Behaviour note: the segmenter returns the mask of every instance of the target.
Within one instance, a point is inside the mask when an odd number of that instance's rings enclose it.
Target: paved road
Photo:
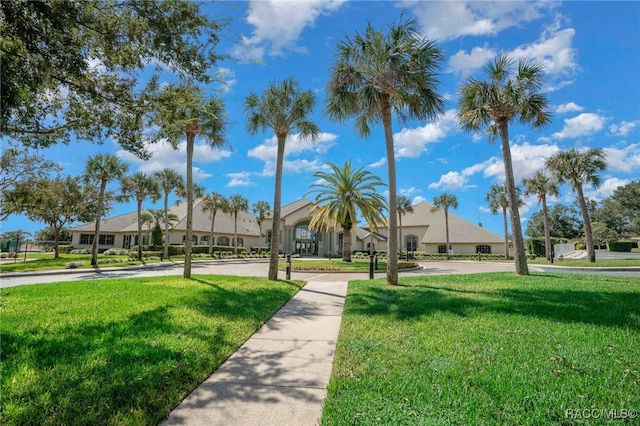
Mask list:
[[[166,275],[181,275],[183,270],[183,264],[178,262],[171,264],[153,264],[143,267],[116,268],[116,269],[106,268],[100,271],[86,270],[71,271],[67,270],[16,274],[0,274],[0,288],[5,288],[23,285],[80,280],[91,280],[109,278],[143,277]],[[463,274],[484,272],[514,271],[513,264],[507,264],[488,262],[473,262],[453,261],[447,262],[430,261],[421,263],[422,269],[412,271],[402,272],[400,276],[434,274]],[[192,274],[211,274],[249,276],[267,276],[268,263],[264,261],[254,261],[241,260],[237,261],[197,261],[192,263]],[[310,280],[320,278],[324,281],[335,282],[356,279],[368,279],[368,272],[362,273],[319,273],[297,272],[293,271],[291,279]],[[376,278],[381,278],[385,276],[384,270],[375,273]],[[285,272],[279,271],[279,278],[285,278]]]

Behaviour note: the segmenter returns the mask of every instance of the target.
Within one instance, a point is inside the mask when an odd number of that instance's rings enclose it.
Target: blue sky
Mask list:
[[[416,202],[427,201],[444,192],[456,194],[460,206],[453,213],[502,235],[502,217],[490,213],[484,199],[491,184],[505,181],[499,142],[489,145],[485,136],[463,133],[455,121],[456,93],[461,83],[469,76],[483,77],[482,67],[499,53],[540,61],[545,65],[546,91],[553,114],[553,124],[539,131],[513,124],[510,129],[511,145],[516,181],[532,176],[549,155],[570,147],[603,148],[609,162],[600,188],[587,188],[587,196],[600,200],[610,195],[616,188],[640,177],[640,2],[581,2],[343,1],[273,1],[202,3],[211,16],[227,16],[233,19],[219,49],[247,61],[224,61],[217,71],[226,84],[208,88],[223,98],[232,124],[226,136],[233,149],[212,150],[196,141],[193,178],[209,192],[244,195],[251,203],[264,199],[272,206],[276,149],[271,131],[251,137],[246,130],[243,106],[247,94],[264,90],[270,82],[293,76],[303,89],[317,92],[318,104],[312,117],[323,131],[319,142],[298,142],[295,135],[288,141],[283,180],[283,205],[303,197],[315,180],[312,174],[325,168],[328,161],[341,165],[351,159],[356,167],[364,166],[387,181],[387,168],[382,128],[375,129],[368,139],[359,139],[352,123],[332,123],[322,114],[326,86],[337,42],[364,29],[368,20],[377,28],[397,21],[403,11],[418,20],[426,37],[437,42],[446,56],[441,69],[439,92],[447,98],[445,114],[432,122],[394,122],[398,191]],[[150,148],[155,156],[144,162],[121,150],[116,141],[106,141],[101,145],[83,141],[49,149],[45,154],[63,164],[65,174],[80,175],[90,155],[109,152],[116,153],[130,165],[130,171],[152,172],[169,166],[184,174],[185,160],[184,143],[177,152],[163,143]],[[12,215],[2,226],[2,232],[19,229],[34,232],[45,227],[44,223],[32,223],[22,217]],[[524,230],[529,216],[540,209],[534,198],[527,199],[521,211]],[[576,197],[564,186],[559,198],[550,202],[570,204]],[[135,211],[135,203],[118,204],[111,215]],[[144,208],[161,208],[161,202],[144,204]]]

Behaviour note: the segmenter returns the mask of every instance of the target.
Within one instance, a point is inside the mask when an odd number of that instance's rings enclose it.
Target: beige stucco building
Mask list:
[[[342,249],[344,234],[340,227],[326,232],[308,228],[311,218],[309,211],[314,202],[302,199],[282,207],[279,231],[280,245],[283,253],[299,253],[304,256],[337,256]],[[423,251],[430,253],[446,253],[445,240],[445,219],[443,210],[433,210],[433,205],[424,202],[413,206],[413,211],[402,215],[402,227],[399,233],[399,246],[402,250]],[[467,221],[449,212],[449,225],[450,243],[453,254],[476,253],[504,254],[504,238]],[[137,213],[133,212],[103,220],[101,224],[100,249],[115,247],[130,248],[136,244],[137,232]],[[248,212],[239,212],[237,225],[238,247],[269,247],[272,236],[272,220],[269,214],[260,227],[256,216]],[[374,250],[387,250],[387,227],[383,225],[375,233],[365,226],[356,228],[351,237],[351,250],[369,251],[372,244]],[[208,245],[211,222],[211,214],[202,210],[201,200],[196,200],[194,204],[193,227],[193,244]],[[214,244],[234,247],[234,215],[218,211],[215,219]],[[170,231],[170,244],[183,244],[186,236],[186,202],[170,207],[170,211],[180,219]],[[94,223],[88,223],[71,229],[73,247],[90,247],[93,239]],[[150,226],[144,226],[143,231],[148,232]]]

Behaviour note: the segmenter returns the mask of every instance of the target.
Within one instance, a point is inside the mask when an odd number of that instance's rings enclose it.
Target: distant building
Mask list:
[[[311,218],[309,211],[314,202],[306,199],[301,199],[282,207],[279,235],[281,251],[285,253],[299,253],[304,256],[336,256],[342,250],[344,235],[341,227],[326,232],[308,228]],[[430,253],[446,253],[445,220],[443,210],[432,211],[432,204],[425,202],[413,206],[413,211],[402,216],[402,250],[423,251]],[[504,254],[504,238],[465,220],[449,212],[449,229],[451,250],[456,254],[471,253]],[[131,248],[137,244],[137,213],[133,212],[102,220],[99,247],[103,249],[116,247]],[[261,236],[257,217],[249,212],[238,212],[238,247],[270,247],[272,235],[272,218],[270,214],[264,219]],[[361,226],[352,231],[351,250],[369,251],[372,244],[374,250],[387,250],[387,225],[383,225],[374,233],[366,226]],[[194,201],[193,230],[193,243],[197,245],[208,245],[211,217],[210,213],[202,210],[201,199]],[[215,218],[214,245],[234,247],[234,219],[232,214],[218,211]],[[184,244],[186,236],[186,202],[170,207],[170,211],[181,220],[170,229],[170,244]],[[70,228],[73,247],[91,247],[93,237],[94,222]],[[142,231],[148,234],[150,229],[147,224]]]

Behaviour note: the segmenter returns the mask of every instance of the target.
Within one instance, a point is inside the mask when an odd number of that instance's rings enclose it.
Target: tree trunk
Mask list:
[[[585,238],[585,243],[587,247],[587,253],[588,261],[592,263],[596,263],[596,256],[594,247],[593,240],[591,225],[587,205],[584,198],[583,190],[582,185],[576,185],[575,189],[577,193],[582,215],[583,219]]]
[[[234,211],[234,255],[237,256],[238,254],[238,249],[237,230],[237,220],[238,210]]]
[[[60,228],[57,227],[55,223],[51,223],[54,228],[54,259],[58,259],[59,257],[59,238]],[[16,254],[18,251],[18,247],[16,244]]]
[[[100,223],[104,206],[104,194],[106,189],[107,181],[106,179],[102,179],[98,198],[94,236],[92,243],[92,252],[91,265],[96,267],[98,263],[97,259],[99,238],[100,228]]]
[[[212,256],[213,250],[214,228],[215,220],[215,216],[218,210],[214,209],[212,210],[211,225],[209,239],[209,248],[208,250],[209,256]]]
[[[388,212],[397,212],[397,204],[395,158],[392,129],[391,108],[387,97],[382,107],[381,112],[385,136],[385,142],[388,165],[388,183],[389,199]],[[388,241],[387,246],[388,250],[387,273],[387,283],[390,285],[398,285],[398,256],[397,243],[398,239],[397,232],[397,219],[395,214],[388,214],[389,221],[388,226]]]
[[[282,179],[286,134],[277,134],[277,144],[278,142],[275,181],[272,231],[270,260],[268,274],[268,279],[272,281],[277,280],[278,271],[280,232],[281,200]]]
[[[498,123],[501,141],[501,145],[505,170],[505,180],[509,202],[513,241],[514,239],[514,248],[515,272],[519,275],[529,275],[526,254],[524,248],[524,244],[518,207],[518,200],[511,156],[508,129],[508,122]]]
[[[446,247],[446,254],[447,260],[451,260],[450,251],[449,228],[448,223],[448,208],[444,208],[445,218],[445,227]]]
[[[184,252],[185,258],[184,265],[183,278],[191,278],[191,260],[192,246],[193,224],[193,176],[192,169],[194,145],[195,137],[196,133],[187,131],[186,135],[187,143],[186,173],[187,199],[187,210],[186,233],[186,238],[184,248]]]
[[[543,194],[541,198],[542,199],[543,215],[544,228],[545,242],[545,252],[547,260],[552,261],[551,248],[551,242],[549,221],[547,204],[546,201],[546,196]]]
[[[141,217],[142,203],[142,199],[138,196],[137,203],[137,222],[138,244],[138,256],[137,254],[138,261],[142,261],[142,221]]]
[[[345,262],[350,262],[352,261],[351,256],[351,228],[344,228],[343,226],[343,253],[342,260]]]
[[[164,258],[168,259],[169,255],[169,242],[168,209],[168,202],[169,192],[165,190],[164,205],[164,245],[163,250],[164,254]]]
[[[508,236],[509,234],[508,229],[507,208],[508,207],[503,206],[502,208],[503,210],[504,226],[505,254],[505,261],[508,262],[509,260],[509,243]]]

